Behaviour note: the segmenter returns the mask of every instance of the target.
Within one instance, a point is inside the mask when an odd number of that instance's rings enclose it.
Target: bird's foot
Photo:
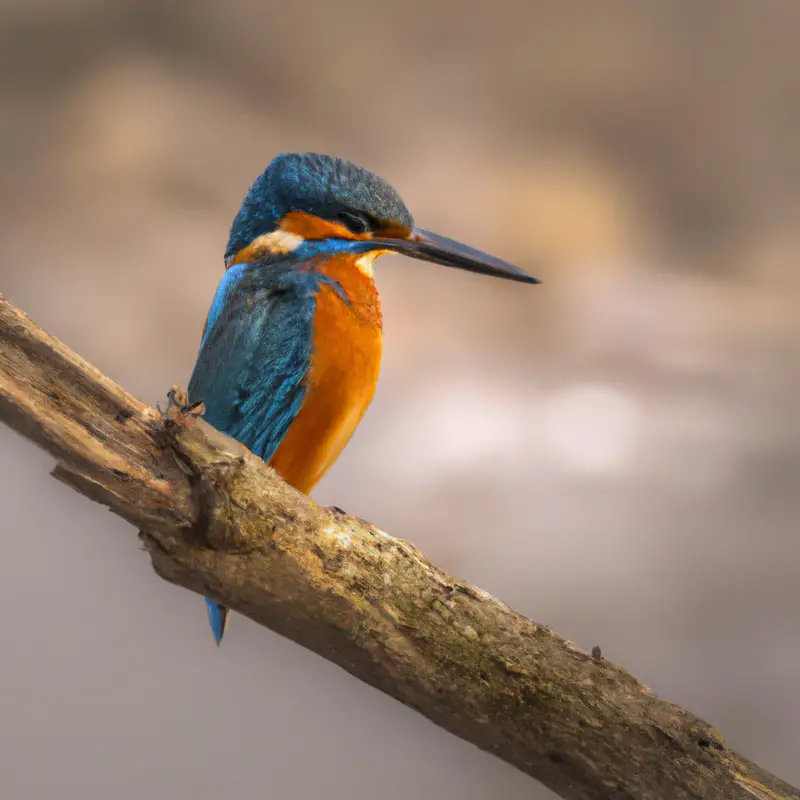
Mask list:
[[[200,417],[206,412],[204,402],[187,403],[188,399],[187,394],[179,386],[174,386],[167,392],[168,406],[163,415],[172,422],[177,423],[184,422],[188,419]]]
[[[188,399],[186,392],[178,385],[173,385],[167,393],[168,402],[170,406],[175,406],[182,408],[186,406]]]

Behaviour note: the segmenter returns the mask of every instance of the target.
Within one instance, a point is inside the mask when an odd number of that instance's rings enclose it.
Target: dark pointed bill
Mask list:
[[[537,285],[540,281],[519,268],[511,264],[451,239],[416,227],[406,239],[372,239],[371,244],[411,257],[447,266],[505,279]]]

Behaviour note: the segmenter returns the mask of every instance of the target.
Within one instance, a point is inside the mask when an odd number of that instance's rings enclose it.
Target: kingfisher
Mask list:
[[[232,224],[225,254],[225,269],[208,313],[188,391],[189,403],[205,405],[204,419],[266,461],[283,480],[308,495],[340,455],[370,405],[378,381],[382,350],[382,313],[372,267],[377,256],[392,252],[438,264],[529,284],[540,282],[522,269],[460,243],[417,227],[397,191],[380,177],[355,164],[336,157],[310,153],[279,154],[253,182]],[[222,640],[230,614],[225,606],[206,598],[209,620],[217,646]]]

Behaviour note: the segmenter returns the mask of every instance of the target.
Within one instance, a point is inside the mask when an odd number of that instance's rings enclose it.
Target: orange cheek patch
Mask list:
[[[407,239],[412,231],[406,226],[394,226],[384,228],[375,233],[355,234],[342,224],[324,219],[305,212],[291,211],[284,216],[276,230],[258,237],[246,247],[238,251],[229,265],[244,263],[257,259],[265,250],[272,253],[288,253],[304,240],[317,241],[331,238],[355,241],[366,241],[374,238],[399,239]]]
[[[351,240],[369,240],[373,238],[385,238],[404,239],[408,238],[411,232],[410,228],[400,225],[389,226],[374,232],[355,234],[342,224],[332,221],[323,219],[308,213],[297,211],[293,211],[286,214],[279,224],[280,229],[297,235],[307,240],[318,240],[330,238],[335,238]]]
[[[307,240],[319,240],[333,238],[353,240],[370,237],[366,236],[357,236],[347,229],[344,225],[317,217],[304,212],[292,211],[284,216],[279,225],[280,229],[299,236]]]
[[[377,238],[402,239],[408,239],[411,232],[410,228],[403,226],[395,226],[393,227],[382,228],[373,235]]]

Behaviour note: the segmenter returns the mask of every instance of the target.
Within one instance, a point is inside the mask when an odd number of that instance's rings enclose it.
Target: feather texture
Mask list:
[[[220,283],[207,320],[199,354],[188,388],[189,402],[203,401],[206,408],[205,418],[210,424],[239,441],[261,458],[268,460],[277,448],[302,404],[305,393],[304,379],[309,369],[316,298],[322,276],[314,272],[288,269],[283,265],[258,262],[237,265],[227,272]]]

